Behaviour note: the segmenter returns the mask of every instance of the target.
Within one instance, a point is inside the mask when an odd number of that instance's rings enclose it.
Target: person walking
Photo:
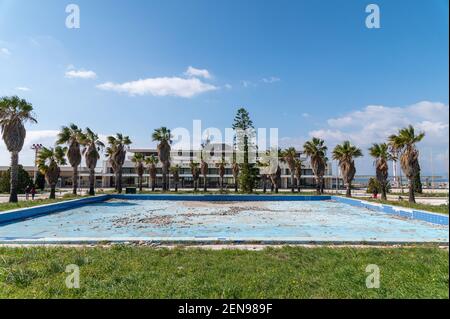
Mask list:
[[[36,189],[34,185],[33,184],[30,191],[32,198],[33,202],[34,201],[36,192]]]
[[[29,200],[29,196],[31,191],[31,187],[29,184],[25,189],[25,193],[26,201],[27,201]]]

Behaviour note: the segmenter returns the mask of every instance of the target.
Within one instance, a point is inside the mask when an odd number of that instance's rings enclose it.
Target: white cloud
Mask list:
[[[392,107],[371,105],[361,110],[355,111],[338,118],[332,118],[327,121],[328,127],[313,131],[309,135],[328,139],[330,142],[337,143],[345,139],[351,139],[354,143],[364,146],[370,145],[371,143],[383,141],[390,135],[395,133],[401,128],[411,124],[419,130],[425,131],[426,135],[423,144],[432,145],[441,145],[448,144],[449,124],[448,120],[449,112],[449,106],[442,103],[424,101],[416,104],[404,107]]]
[[[274,76],[267,78],[265,78],[261,79],[261,82],[268,84],[275,83],[281,81],[281,79],[277,77],[272,77]]]
[[[358,174],[373,174],[373,160],[369,158],[367,150],[372,144],[386,141],[389,135],[396,133],[402,128],[411,124],[419,131],[425,132],[426,136],[418,145],[422,169],[424,174],[431,174],[432,170],[437,174],[445,174],[448,170],[449,135],[449,105],[437,102],[423,101],[415,104],[403,107],[392,107],[371,105],[359,110],[346,114],[341,117],[328,119],[324,127],[309,132],[307,136],[280,138],[280,146],[284,147],[293,146],[301,150],[304,142],[312,137],[318,137],[324,139],[330,152],[338,143],[348,140],[362,149],[365,157],[356,161]],[[433,157],[433,163],[430,162]]]
[[[191,66],[189,66],[187,70],[184,74],[189,77],[202,77],[206,79],[210,79],[211,77],[211,75],[209,71],[205,69],[198,69]]]
[[[225,87],[227,89],[232,89],[232,85],[230,84],[225,84],[224,88]]]
[[[0,53],[4,55],[9,56],[11,55],[11,52],[6,48],[0,48]]]
[[[31,89],[27,87],[17,87],[14,89],[18,91],[27,92],[31,90]]]
[[[307,141],[307,138],[303,137],[297,137],[299,138],[291,137],[281,137],[279,140],[279,146],[282,148],[294,147],[298,150],[302,150],[303,148],[304,143]]]
[[[95,72],[94,71],[86,70],[75,70],[71,69],[71,70],[66,71],[65,76],[67,78],[74,79],[72,78],[89,79],[95,79],[97,76]]]
[[[100,89],[110,91],[114,91],[128,94],[132,96],[140,95],[167,96],[174,96],[186,98],[190,98],[205,92],[217,90],[216,86],[203,82],[197,78],[191,78],[187,79],[178,77],[160,77],[154,78],[142,79],[135,81],[118,84],[111,82],[104,83],[97,86]]]
[[[303,112],[302,117],[307,118],[311,117],[310,116],[310,114],[308,113],[304,113]]]
[[[248,80],[242,80],[241,83],[245,88],[254,87],[258,87],[260,83],[267,84],[274,84],[272,83],[280,82],[281,80],[280,78],[271,76],[273,77],[263,78],[255,82]]]
[[[373,143],[377,143],[386,141],[389,135],[394,134],[401,128],[405,127],[411,124],[419,131],[425,132],[426,136],[418,145],[421,152],[421,161],[425,169],[430,173],[430,155],[432,151],[436,159],[435,160],[447,152],[449,147],[449,105],[436,102],[423,101],[406,107],[393,107],[370,105],[361,110],[355,111],[347,114],[339,118],[332,118],[327,121],[328,126],[320,129],[309,132],[309,137],[319,137],[325,140],[330,150],[337,144],[345,140],[349,140],[367,152],[367,148]],[[437,173],[445,172],[444,163],[434,163]],[[365,163],[365,169],[371,173],[371,166]],[[366,157],[365,162],[368,162]]]
[[[251,81],[246,80],[242,80],[241,82],[242,84],[245,88],[251,87],[255,87],[258,85],[256,84]]]
[[[23,148],[19,156],[19,160],[21,165],[32,166],[34,162],[34,151],[30,149],[33,144],[42,144],[45,146],[49,147],[53,146],[56,140],[56,136],[60,132],[56,130],[39,130],[31,131],[33,130],[28,130]],[[10,164],[10,156],[4,143],[2,139],[0,139],[0,165],[6,166]]]

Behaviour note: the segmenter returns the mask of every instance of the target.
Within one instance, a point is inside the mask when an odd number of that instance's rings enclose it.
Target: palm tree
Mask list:
[[[160,128],[155,130],[152,136],[153,141],[159,142],[157,148],[159,160],[162,164],[163,186],[163,191],[168,191],[168,181],[167,177],[170,164],[170,156],[171,146],[172,140],[171,131],[165,127]]]
[[[49,199],[55,199],[56,195],[56,185],[60,176],[60,166],[66,165],[65,155],[67,151],[67,147],[58,146],[54,148],[48,148],[44,147],[38,152],[37,162],[39,170],[42,174],[44,174],[47,182],[50,186],[51,190]]]
[[[199,177],[200,176],[199,163],[191,161],[190,163],[191,175],[192,173],[194,191],[195,193],[198,189]]]
[[[157,158],[153,155],[150,156],[145,159],[145,163],[148,167],[149,173],[149,187],[151,187],[153,193],[155,190],[157,174],[157,169],[156,165],[159,163],[158,158]]]
[[[141,153],[134,153],[133,158],[132,156],[131,160],[135,165],[136,170],[138,177],[138,187],[140,192],[142,192],[143,186],[143,177],[145,169],[144,166],[144,155]]]
[[[389,147],[386,143],[378,144],[374,143],[369,149],[370,154],[375,160],[374,164],[376,168],[376,177],[381,187],[381,200],[387,200],[387,196],[386,192],[388,180],[388,172],[389,170],[388,161],[392,160],[393,158],[389,151]]]
[[[206,161],[202,159],[201,161],[200,168],[201,173],[203,177],[204,187],[204,192],[207,192],[207,179],[208,171],[209,167],[207,162]]]
[[[286,162],[289,168],[291,177],[291,190],[293,194],[295,191],[295,161],[297,157],[297,152],[295,148],[294,147],[290,147],[282,152],[281,153],[282,160]]]
[[[175,165],[175,166],[170,167],[170,173],[172,174],[175,190],[175,192],[178,192],[178,187],[180,178],[179,177],[179,173],[180,167],[179,165]]]
[[[269,151],[269,150],[262,154],[257,162],[257,166],[259,169],[259,174],[261,178],[262,182],[263,190],[264,194],[267,190],[267,181],[271,182],[271,189],[272,193],[276,188],[276,192],[278,192],[278,176],[282,177],[281,176],[281,170],[279,166],[279,159],[281,156],[281,150],[277,149],[274,149]]]
[[[297,185],[298,191],[300,194],[301,190],[301,181],[303,164],[302,160],[298,158],[296,158],[294,162],[295,174],[296,179],[297,181]]]
[[[100,156],[100,150],[105,147],[104,143],[99,139],[98,135],[93,132],[90,128],[86,128],[85,132],[83,134],[83,139],[81,143],[84,147],[82,154],[84,155],[86,164],[89,170],[89,193],[90,197],[95,195],[95,169],[97,165],[97,161],[99,160]]]
[[[2,137],[8,150],[11,154],[10,177],[10,193],[9,202],[14,203],[18,202],[18,193],[17,195],[18,181],[19,153],[23,147],[26,134],[26,130],[24,126],[25,122],[37,123],[36,119],[33,116],[33,106],[25,100],[15,96],[11,97],[4,97],[0,99],[0,125],[2,133]]]
[[[323,177],[325,173],[326,169],[326,153],[328,148],[324,144],[324,140],[314,137],[311,141],[307,141],[304,145],[304,152],[306,156],[310,158],[311,166],[315,177],[317,193],[322,195],[323,191]]]
[[[238,181],[240,169],[239,164],[237,162],[233,162],[232,167],[232,173],[234,180],[235,188],[235,192],[238,192],[238,186],[239,188]]]
[[[129,137],[121,134],[117,133],[115,137],[113,136],[108,136],[107,139],[109,145],[106,150],[108,158],[111,166],[115,174],[115,183],[116,189],[118,193],[122,193],[122,169],[125,161],[126,155],[126,147],[132,143]]]
[[[68,126],[63,126],[57,137],[56,145],[67,145],[68,147],[67,153],[66,155],[72,168],[73,172],[72,177],[73,195],[77,195],[78,183],[78,168],[81,163],[82,158],[81,149],[81,143],[83,139],[83,134],[81,129],[76,125],[72,123]]]
[[[222,157],[221,161],[215,164],[218,169],[219,181],[220,186],[220,190],[223,191],[224,187],[224,178],[226,170],[226,162],[224,157]]]
[[[345,184],[347,188],[346,195],[347,197],[351,197],[351,185],[356,173],[356,169],[354,159],[363,156],[362,150],[353,145],[348,141],[343,142],[345,143],[336,146],[333,151],[333,159],[338,161],[343,179]]]
[[[267,189],[267,182],[268,176],[267,172],[269,164],[266,162],[264,158],[261,159],[257,161],[257,166],[259,170],[259,174],[260,176],[263,189],[263,193],[266,193]]]
[[[418,143],[425,137],[425,133],[421,132],[417,135],[414,128],[411,124],[406,128],[400,129],[397,135],[391,135],[389,138],[389,142],[392,148],[398,150],[400,154],[400,164],[402,169],[409,181],[409,203],[415,203],[415,179],[418,173],[419,163],[419,152],[415,145]]]
[[[271,189],[272,191],[275,190],[275,193],[278,193],[281,180],[281,169],[278,165],[276,169],[273,173],[272,172],[269,176],[271,183]]]

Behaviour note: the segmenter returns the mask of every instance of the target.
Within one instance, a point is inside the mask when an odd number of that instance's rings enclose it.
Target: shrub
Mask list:
[[[370,178],[369,180],[367,189],[367,193],[372,194],[375,196],[379,194],[381,191],[381,186],[379,182],[374,178]]]
[[[19,165],[18,172],[18,193],[24,193],[27,186],[34,184],[32,179],[29,175],[23,168],[23,166]],[[10,169],[9,169],[5,172],[0,173],[0,193],[9,193],[10,191]]]

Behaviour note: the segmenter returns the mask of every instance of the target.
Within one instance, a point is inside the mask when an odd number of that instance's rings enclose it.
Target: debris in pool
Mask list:
[[[174,222],[173,217],[169,215],[157,215],[147,216],[140,214],[135,214],[129,216],[118,218],[113,220],[112,223],[115,228],[119,228],[126,227],[131,224],[136,225],[137,228],[143,228],[147,225],[150,224],[164,227],[172,225]]]

